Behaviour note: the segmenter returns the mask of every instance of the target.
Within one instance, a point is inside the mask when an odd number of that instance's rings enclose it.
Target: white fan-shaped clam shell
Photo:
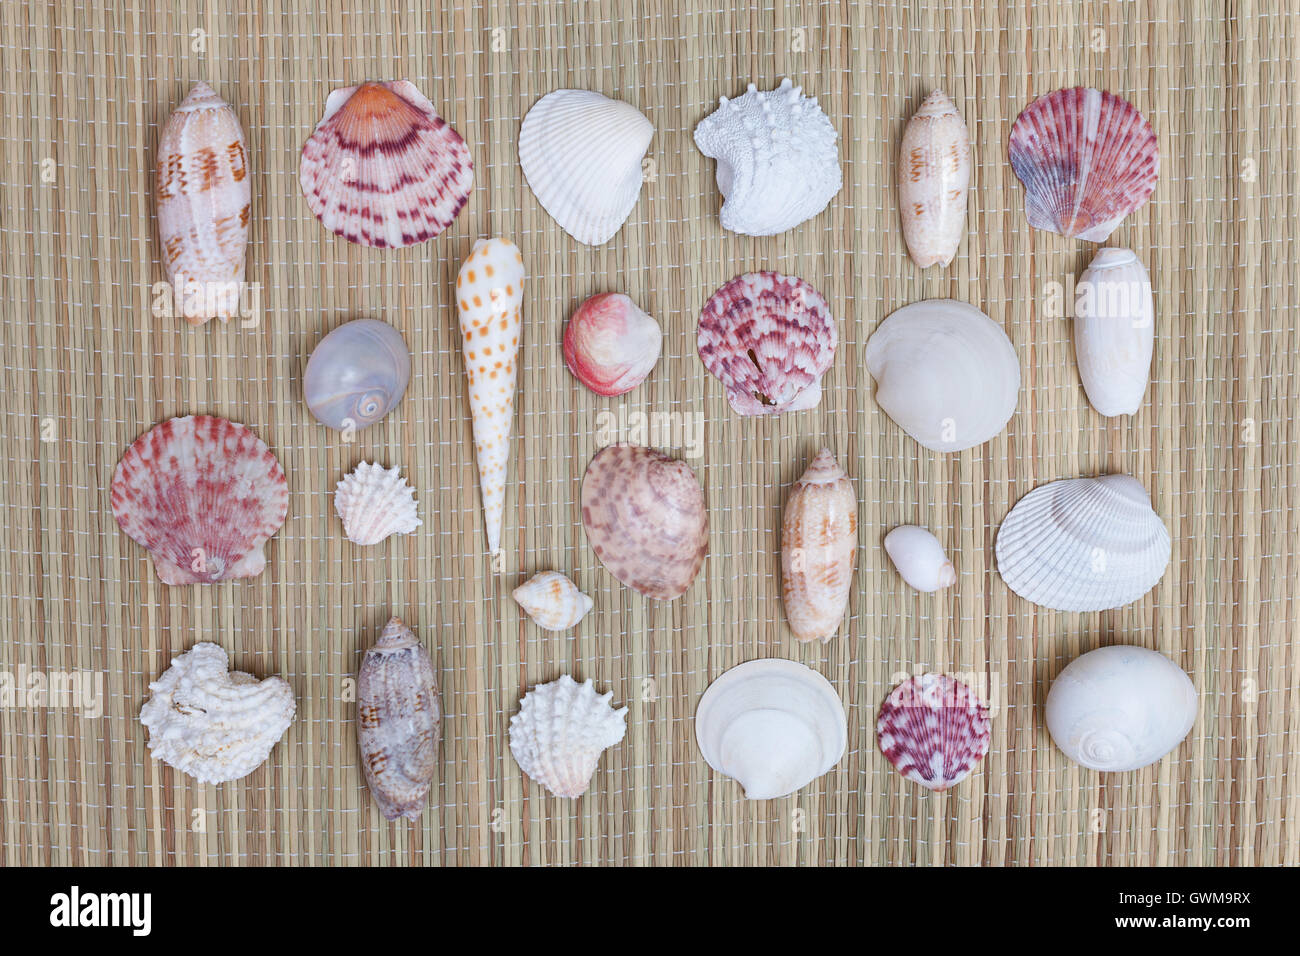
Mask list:
[[[623,739],[626,729],[627,706],[615,710],[610,704],[612,692],[598,696],[590,678],[580,685],[568,674],[557,680],[536,686],[521,700],[519,712],[510,720],[509,745],[516,762],[528,777],[558,797],[577,798],[587,791],[602,752]]]
[[[996,544],[998,572],[1011,590],[1035,604],[1063,611],[1095,611],[1119,607],[1137,600],[1157,585],[1171,558],[1171,539],[1163,522],[1152,508],[1149,495],[1140,482],[1127,475],[1115,474],[1106,476],[1055,481],[1034,489],[1017,503],[999,528]]]
[[[580,591],[571,579],[556,571],[545,571],[535,575],[512,592],[512,597],[538,626],[548,631],[563,631],[577,625],[593,606],[593,599]]]
[[[600,245],[611,239],[627,219],[637,201],[643,177],[642,160],[654,133],[653,124],[633,106],[587,90],[561,89],[543,96],[527,113],[520,129],[519,158],[527,183],[542,206],[567,233],[586,245]]]
[[[423,523],[417,515],[414,491],[400,475],[400,468],[386,469],[379,464],[362,461],[353,471],[338,482],[334,499],[335,509],[343,523],[346,536],[354,543],[365,546],[377,544],[393,534],[408,534]]]
[[[1117,645],[1098,648],[1080,656],[1065,667],[1052,684],[1045,703],[1047,728],[1057,746],[1072,760],[1093,770],[1116,772],[1132,771],[1157,761],[1178,746],[1195,723],[1198,707],[1197,692],[1189,676],[1170,659],[1155,651],[1136,646]]]
[[[925,592],[932,592],[956,583],[956,571],[947,558],[939,541],[931,532],[921,526],[900,526],[893,529],[884,537],[884,548],[905,582],[915,589]]]
[[[939,452],[955,452],[980,445],[1002,432],[1015,411],[1020,383],[1020,369],[1015,351],[1003,328],[974,306],[951,299],[928,299],[900,308],[885,319],[870,338],[865,353],[866,368],[877,384],[876,399],[889,416],[923,447]]]
[[[847,747],[847,721],[844,707],[833,686],[823,676],[800,663],[782,659],[759,659],[733,667],[712,683],[701,698],[695,717],[696,742],[706,762],[717,772],[740,782],[748,799],[763,800],[792,794],[835,767]]]
[[[719,216],[724,229],[757,237],[782,233],[821,213],[842,186],[835,129],[814,98],[805,97],[787,78],[773,91],[761,91],[751,82],[746,93],[733,99],[721,96],[719,108],[698,124],[693,137],[704,156],[717,159],[716,183],[725,200]]]
[[[1077,283],[1074,326],[1076,353],[1080,375],[1090,403],[1102,415],[1108,417],[1137,414],[1147,387],[1154,343],[1154,304],[1148,272],[1133,251],[1122,248],[1100,249]]]

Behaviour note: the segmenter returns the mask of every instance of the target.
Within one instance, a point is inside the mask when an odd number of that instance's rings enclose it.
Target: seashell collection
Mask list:
[[[256,576],[268,566],[264,549],[288,516],[289,482],[275,455],[249,427],[197,414],[163,421],[125,451],[110,484],[113,515],[167,585],[204,584]],[[466,142],[412,83],[370,82],[333,91],[301,151],[299,179],[308,208],[326,229],[360,246],[389,250],[430,241],[451,228],[474,190],[474,165]],[[1142,484],[1126,474],[1052,481],[1027,493],[1003,519],[996,538],[997,572],[1010,591],[1046,608],[1081,613],[1129,605],[1157,586],[1172,557],[1169,532]],[[1016,415],[1021,381],[1020,359],[1001,322],[957,299],[929,299],[901,305],[873,329],[862,355],[882,411],[923,449],[953,455],[995,440]],[[1034,99],[1012,125],[1008,153],[1031,227],[1100,243],[1151,198],[1159,171],[1158,139],[1138,109],[1110,92],[1075,87]],[[178,298],[196,284],[204,294],[182,301],[190,323],[235,315],[243,281],[251,197],[246,146],[236,111],[200,82],[169,118],[158,140],[157,210],[162,264]],[[728,99],[694,128],[694,143],[715,164],[723,230],[763,238],[800,227],[832,204],[843,183],[837,131],[818,101],[787,80]],[[833,769],[848,750],[848,717],[839,691],[818,671],[790,659],[740,662],[713,681],[697,703],[695,737],[703,762],[758,801],[794,794]],[[706,299],[695,333],[699,359],[740,417],[779,415],[817,408],[840,338],[832,306],[807,280],[765,269],[737,275]],[[706,564],[710,521],[706,492],[689,464],[640,444],[619,443],[598,450],[582,477],[579,514],[591,552],[616,581],[651,600],[672,601],[689,591]],[[634,105],[591,91],[560,88],[533,103],[517,132],[520,169],[537,202],[573,241],[600,246],[617,235],[638,202],[654,126]],[[1060,751],[1087,768],[1118,772],[1146,766],[1178,747],[1196,721],[1196,690],[1187,674],[1154,650],[1115,645],[1085,653],[1060,672],[1046,700],[1047,728]],[[208,784],[240,779],[261,765],[292,721],[296,703],[288,682],[233,672],[220,645],[199,642],[155,680],[140,716],[154,757]],[[448,293],[456,307],[488,554],[501,558],[525,292],[524,252],[507,238],[477,239]],[[394,615],[361,661],[357,681],[357,746],[366,785],[385,819],[419,819],[438,771],[442,713],[437,671],[416,633]],[[846,626],[858,555],[858,491],[830,448],[821,448],[788,493],[780,521],[782,605],[796,643],[828,642]],[[1079,374],[1089,402],[1101,416],[1140,415],[1153,354],[1155,311],[1150,277],[1135,251],[1099,249],[1079,282],[1073,329]],[[952,264],[965,234],[972,167],[969,130],[953,99],[935,89],[901,130],[897,191],[903,243],[918,269]],[[991,713],[970,686],[946,674],[922,674],[896,686],[880,705],[876,726],[880,752],[905,778],[928,790],[945,791],[972,773],[991,746]],[[578,798],[589,789],[603,753],[623,740],[629,708],[566,674],[527,692],[509,723],[509,748],[522,773],[556,797]],[[302,398],[317,422],[351,436],[395,411],[411,382],[411,354],[398,328],[374,318],[341,323],[317,342],[303,370]],[[664,346],[664,328],[625,294],[603,293],[584,300],[563,328],[562,356],[578,383],[604,399],[625,395],[653,373]],[[399,470],[363,460],[338,482],[332,500],[347,540],[364,547],[421,529],[415,490]],[[901,524],[883,536],[882,547],[904,584],[926,594],[952,587],[958,576],[940,541],[923,526]],[[563,573],[542,570],[510,592],[520,611],[546,632],[571,632],[596,604]]]

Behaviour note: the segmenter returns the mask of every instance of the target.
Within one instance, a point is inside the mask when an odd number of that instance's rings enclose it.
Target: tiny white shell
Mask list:
[[[512,597],[538,626],[547,631],[563,631],[576,626],[593,607],[593,600],[585,594],[564,574],[553,571],[545,571],[536,575],[512,591]]]
[[[558,797],[577,798],[587,791],[602,752],[622,740],[626,730],[627,706],[615,710],[611,705],[612,691],[598,696],[590,678],[580,685],[568,674],[557,680],[536,686],[521,700],[519,712],[510,719],[509,745],[516,762],[528,777]]]
[[[1065,667],[1053,682],[1045,703],[1047,728],[1057,746],[1072,760],[1091,769],[1110,772],[1132,771],[1157,761],[1179,745],[1195,723],[1198,707],[1197,692],[1189,676],[1165,655],[1139,646],[1116,645],[1101,647],[1080,656]]]
[[[355,470],[337,483],[334,502],[336,512],[342,520],[346,536],[354,543],[365,546],[377,544],[393,534],[408,534],[421,525],[421,519],[417,517],[414,491],[400,475],[400,468],[385,469],[381,465],[362,461]]]
[[[897,526],[885,536],[884,547],[904,581],[917,590],[931,592],[950,586],[956,582],[956,573],[937,538],[925,528],[918,526]]]
[[[1077,361],[1081,379],[1090,402],[1101,415],[1109,417],[1136,414],[1141,405],[1147,386],[1154,345],[1154,304],[1148,272],[1133,251],[1121,248],[1100,249],[1077,283],[1074,328]]]

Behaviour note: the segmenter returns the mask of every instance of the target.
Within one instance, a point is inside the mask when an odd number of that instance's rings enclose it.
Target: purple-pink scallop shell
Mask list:
[[[942,791],[965,779],[990,748],[991,726],[988,711],[969,686],[947,675],[925,674],[904,681],[893,689],[881,706],[877,726],[878,745],[886,757],[904,777],[931,790]]]
[[[1147,119],[1131,104],[1114,94],[1092,88],[1079,87],[1059,90],[1035,99],[1016,119],[1010,135],[1009,158],[1014,171],[1024,186],[1026,215],[1031,226],[1092,242],[1104,242],[1124,218],[1147,202],[1155,189],[1159,168],[1158,140]]]
[[[698,352],[706,368],[725,385],[729,403],[737,413],[748,416],[814,408],[821,396],[820,380],[833,361],[837,340],[836,322],[824,297],[806,281],[771,271],[741,274],[720,287],[705,304],[698,328]]]

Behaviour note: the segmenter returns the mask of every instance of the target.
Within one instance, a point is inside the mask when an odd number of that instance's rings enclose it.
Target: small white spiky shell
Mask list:
[[[718,109],[698,124],[693,137],[703,155],[717,160],[716,180],[724,201],[719,217],[723,228],[746,235],[763,236],[782,233],[819,214],[839,191],[842,184],[835,129],[814,98],[805,97],[786,77],[774,91],[760,91],[750,82],[746,93],[733,99],[721,96]]]
[[[364,462],[337,483],[334,500],[336,512],[342,520],[346,536],[355,544],[366,546],[377,544],[393,534],[408,534],[423,523],[417,516],[414,491],[400,475],[400,467],[386,469],[379,464]]]
[[[149,732],[148,744],[153,757],[203,782],[215,784],[242,778],[260,766],[292,722],[296,706],[291,686],[279,676],[260,681],[246,673],[229,670],[228,654],[216,643],[202,642],[175,658],[169,668],[149,686],[151,696],[141,710],[140,719]]]
[[[1074,333],[1079,372],[1089,401],[1100,414],[1108,417],[1137,414],[1147,387],[1154,344],[1154,304],[1150,280],[1146,269],[1135,253],[1126,248],[1103,248],[1098,251],[1076,286]]]
[[[1042,485],[1021,498],[997,531],[996,550],[998,572],[1011,590],[1035,604],[1063,611],[1094,611],[1120,607],[1139,599],[1157,584],[1170,562],[1171,538],[1142,484],[1128,475],[1114,474],[1099,477],[1062,480]]]
[[[642,161],[654,132],[653,124],[633,106],[590,91],[563,88],[543,96],[524,117],[519,136],[519,159],[526,181],[541,205],[567,233],[583,244],[600,245],[610,240],[628,218],[639,197],[643,176]]]
[[[535,575],[512,592],[512,597],[538,626],[548,631],[563,631],[576,626],[593,607],[592,598],[581,592],[566,575],[554,571],[546,571]]]
[[[610,704],[612,692],[598,696],[590,678],[580,685],[568,674],[557,680],[536,686],[521,700],[519,712],[510,720],[509,743],[511,752],[519,766],[528,777],[558,797],[577,798],[587,791],[602,752],[622,740],[626,731],[627,706],[615,710]]]
[[[884,548],[904,581],[912,587],[923,592],[931,592],[950,586],[956,582],[956,573],[937,538],[925,528],[918,526],[898,526],[885,535]]]

